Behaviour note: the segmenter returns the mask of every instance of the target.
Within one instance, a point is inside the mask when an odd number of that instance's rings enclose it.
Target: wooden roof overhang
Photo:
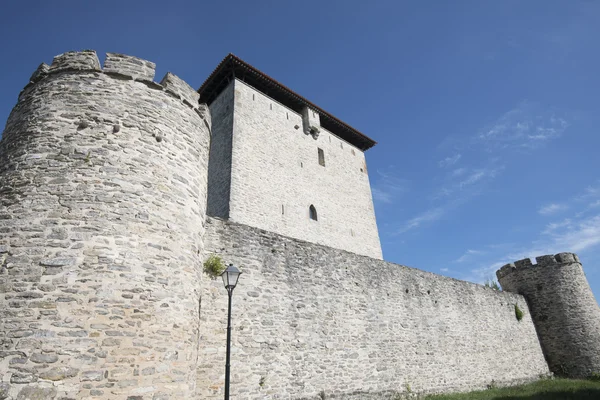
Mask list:
[[[321,127],[352,144],[358,148],[364,151],[374,146],[377,142],[315,105],[282,84],[230,53],[220,63],[198,90],[201,102],[211,104],[233,79],[239,79],[287,107],[299,113],[306,106],[320,114]]]

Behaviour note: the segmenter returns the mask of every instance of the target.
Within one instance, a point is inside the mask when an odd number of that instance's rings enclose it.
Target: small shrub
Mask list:
[[[226,268],[226,267],[220,256],[214,255],[209,256],[207,260],[203,263],[203,271],[213,278],[219,277]]]
[[[265,376],[261,376],[259,381],[259,385],[261,388],[265,385],[266,379],[266,377]]]
[[[591,381],[598,382],[600,382],[600,372],[593,372],[587,379]]]
[[[524,315],[523,311],[519,308],[517,304],[514,305],[516,319],[519,321],[521,321],[522,320]]]
[[[404,385],[406,393],[407,392],[408,393],[412,393],[411,385],[409,383],[405,383]]]
[[[499,284],[496,280],[492,279],[486,279],[484,282],[484,286],[491,288],[498,291],[501,291],[501,288]]]
[[[494,381],[496,380],[492,380],[487,386],[487,389],[490,390],[497,389],[498,387],[496,382]]]

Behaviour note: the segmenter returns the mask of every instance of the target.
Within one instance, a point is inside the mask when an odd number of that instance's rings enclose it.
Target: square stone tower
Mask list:
[[[377,143],[237,57],[230,54],[219,65],[199,90],[201,101],[209,105],[212,117],[212,137],[209,160],[208,197],[207,214],[288,236],[380,259],[382,255],[364,152]]]

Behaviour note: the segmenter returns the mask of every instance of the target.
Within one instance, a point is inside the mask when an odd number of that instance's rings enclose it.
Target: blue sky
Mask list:
[[[578,252],[597,300],[600,296],[600,141],[600,122],[600,55],[597,44],[600,34],[600,2],[590,1],[371,1],[242,2],[74,1],[5,1],[0,14],[0,87],[0,121],[5,121],[20,91],[40,62],[50,63],[55,55],[71,50],[96,49],[102,59],[105,52],[121,52],[157,62],[157,79],[170,70],[197,88],[229,51],[237,55],[379,142],[367,155],[377,217],[385,260],[480,283],[504,263],[526,257],[565,251]]]

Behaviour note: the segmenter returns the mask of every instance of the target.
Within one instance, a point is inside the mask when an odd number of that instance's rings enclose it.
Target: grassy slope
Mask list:
[[[425,400],[494,400],[498,399],[511,400],[600,400],[600,382],[596,382],[584,380],[552,379],[554,380],[543,380],[527,385],[481,391],[462,394],[442,395],[435,395],[426,397]]]

